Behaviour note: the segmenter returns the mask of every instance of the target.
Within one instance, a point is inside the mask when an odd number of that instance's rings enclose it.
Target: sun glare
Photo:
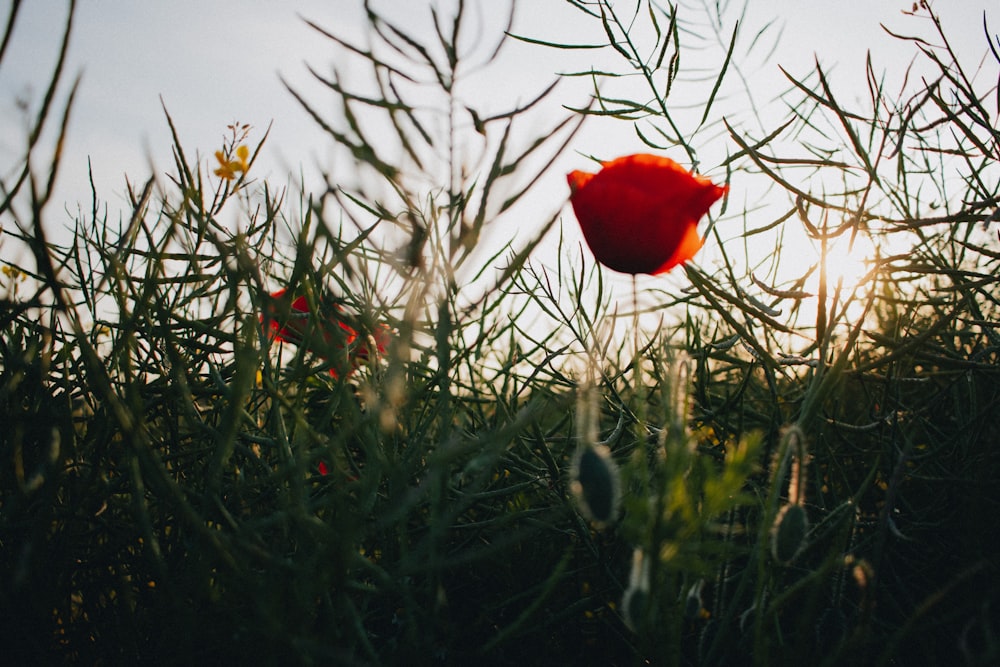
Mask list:
[[[808,236],[800,229],[784,232],[777,242],[772,255],[772,265],[763,264],[759,275],[768,270],[777,285],[787,285],[795,282],[806,276],[805,282],[796,288],[814,295],[819,291],[823,246],[821,241]],[[866,235],[858,234],[852,239],[849,232],[827,241],[825,253],[826,257],[825,267],[828,293],[832,293],[839,283],[842,293],[850,292],[863,285],[872,265],[876,253],[874,245]],[[751,254],[755,248],[750,247]]]
[[[875,249],[870,239],[866,236],[858,235],[852,240],[847,233],[841,237],[834,240],[827,245],[826,260],[827,283],[830,289],[835,288],[839,283],[844,290],[853,290],[859,287],[863,287],[863,282],[871,267],[871,263],[875,255]],[[820,249],[818,241],[814,250],[819,261]],[[815,280],[818,290],[818,271]]]

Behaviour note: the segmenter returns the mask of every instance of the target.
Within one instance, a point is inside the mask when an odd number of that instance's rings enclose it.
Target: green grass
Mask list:
[[[480,139],[487,156],[480,171],[462,172],[420,105],[408,103],[406,77],[435,83],[444,111],[452,107],[463,54],[453,45],[467,15],[440,15],[440,43],[425,44],[383,16],[370,17],[378,49],[360,54],[335,35],[330,44],[371,69],[380,97],[354,95],[337,81],[320,82],[342,102],[335,118],[310,110],[331,141],[354,158],[359,181],[295,195],[254,179],[253,158],[265,137],[234,124],[226,155],[253,138],[248,169],[221,179],[176,135],[170,179],[130,188],[133,209],[116,222],[97,198],[63,245],[45,235],[57,215],[32,161],[3,184],[4,299],[0,302],[0,622],[4,652],[21,664],[97,663],[404,664],[992,664],[998,659],[1000,590],[993,536],[999,533],[998,305],[996,89],[968,77],[940,32],[913,46],[942,76],[902,101],[873,86],[870,106],[844,107],[822,68],[790,81],[785,114],[762,133],[731,124],[715,112],[744,49],[735,32],[715,56],[712,85],[700,84],[699,119],[671,118],[668,96],[692,84],[680,54],[686,18],[643,5],[633,24],[616,6],[571,4],[589,12],[621,69],[592,75],[602,95],[534,137],[523,138],[522,111],[469,124],[445,112],[444,138]],[[561,215],[533,221],[537,236],[491,250],[483,239],[523,215],[518,205],[587,115],[633,124],[652,149],[696,161],[710,142],[726,144],[712,171],[732,187],[719,225],[713,224],[700,259],[628,296],[590,258],[562,245],[554,267],[532,255]],[[744,243],[794,227],[817,241],[861,235],[882,249],[858,286],[820,282],[811,296],[792,256],[752,259]],[[261,315],[281,287],[331,311],[305,319],[302,346],[273,340]],[[330,313],[349,323],[369,349],[380,326],[392,330],[387,349],[345,373],[343,341],[323,339]],[[621,489],[620,507],[606,527],[587,520],[580,480]],[[762,219],[763,203],[742,199],[753,191],[777,198],[780,214]],[[607,92],[624,80],[640,82],[627,99]],[[34,124],[65,114],[47,99]],[[596,455],[573,467],[581,451],[608,451],[614,467]],[[527,35],[540,50],[574,46]],[[390,44],[410,60],[381,60]]]

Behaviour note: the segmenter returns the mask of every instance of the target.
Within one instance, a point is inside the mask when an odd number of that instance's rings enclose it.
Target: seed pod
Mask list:
[[[789,474],[788,485],[788,499],[791,504],[803,504],[806,499],[806,473],[809,453],[807,438],[801,427],[795,423],[783,429],[772,466],[772,484],[782,484],[786,473]],[[789,473],[789,462],[791,469]]]
[[[808,450],[806,436],[798,425],[792,425],[784,432],[784,437],[787,441],[787,451],[792,457],[788,488],[788,499],[791,504],[802,505],[806,500],[806,471],[808,460]]]
[[[691,371],[690,362],[686,355],[680,355],[671,365],[669,376],[670,380],[667,386],[668,390],[670,414],[670,435],[682,441],[687,440],[688,432],[688,421],[691,411]]]

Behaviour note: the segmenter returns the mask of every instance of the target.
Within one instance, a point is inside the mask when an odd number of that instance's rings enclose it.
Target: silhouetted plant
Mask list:
[[[997,321],[997,163],[1000,153],[994,78],[981,85],[956,58],[937,15],[923,2],[912,10],[932,32],[903,38],[937,75],[896,93],[868,63],[869,100],[851,105],[819,63],[788,73],[778,118],[749,104],[725,117],[723,101],[746,94],[740,72],[770,38],[769,29],[747,35],[730,8],[568,1],[565,8],[588,18],[600,43],[560,44],[545,35],[497,32],[495,49],[462,38],[477,20],[467,2],[429,8],[431,32],[400,24],[368,2],[365,39],[312,23],[329,41],[335,65],[328,76],[314,68],[315,86],[337,102],[331,113],[305,90],[291,90],[337,151],[322,192],[289,192],[258,180],[253,166],[268,132],[234,122],[206,158],[185,149],[168,111],[175,159],[169,174],[127,185],[130,208],[117,223],[95,195],[65,244],[50,240],[51,194],[75,83],[57,112],[61,59],[30,127],[25,153],[4,170],[0,342],[0,624],[6,653],[21,663],[218,662],[362,664],[932,664],[996,662],[997,559],[989,537],[997,531]],[[542,177],[571,144],[602,162],[628,151],[572,144],[581,123],[631,123],[644,152],[665,155],[729,190],[697,232],[705,246],[669,276],[637,280],[624,300],[603,269],[562,242],[551,264],[532,255],[568,209],[570,190],[545,194],[551,208],[540,213],[527,202]],[[581,67],[563,76],[594,83],[591,100],[557,99],[557,88],[521,92],[528,101],[500,114],[479,107],[462,86],[510,40],[575,53]],[[871,244],[864,276],[837,277],[844,244]],[[561,103],[560,119],[525,136],[533,110]],[[781,246],[795,233],[819,247],[815,264]],[[1000,64],[1000,42],[987,31],[989,77]],[[776,251],[758,258],[749,244],[765,238]],[[3,44],[16,27],[14,2]],[[57,125],[52,150],[42,129]],[[6,258],[22,248],[30,262]]]

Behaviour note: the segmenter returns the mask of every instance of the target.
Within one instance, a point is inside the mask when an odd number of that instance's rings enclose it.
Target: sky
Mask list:
[[[171,139],[163,108],[172,116],[187,154],[199,154],[206,168],[233,121],[252,124],[251,143],[270,125],[270,134],[253,174],[278,186],[296,182],[301,175],[308,185],[318,183],[318,170],[331,167],[330,142],[284,87],[283,79],[325,109],[334,105],[308,73],[307,64],[324,73],[344,64],[329,41],[305,23],[304,17],[359,45],[366,41],[361,0],[276,0],[136,2],[125,0],[79,0],[62,95],[74,75],[83,77],[72,113],[55,200],[59,208],[49,209],[47,225],[70,226],[78,206],[90,210],[89,168],[100,199],[108,205],[111,221],[127,214],[125,178],[141,185],[152,172],[161,177],[172,170]],[[750,0],[742,21],[746,36],[771,23],[767,36],[782,35],[772,57],[742,59],[740,74],[757,101],[765,104],[787,83],[777,66],[802,75],[819,59],[848,99],[866,97],[864,58],[870,49],[876,70],[887,69],[898,80],[913,54],[913,47],[887,36],[880,23],[900,33],[926,33],[927,21],[903,15],[913,3],[896,0]],[[49,1],[24,3],[13,41],[0,67],[0,169],[6,175],[24,140],[23,99],[36,108],[55,57],[67,2]],[[467,90],[488,110],[501,111],[532,97],[552,81],[556,72],[590,67],[591,51],[564,52],[511,43],[487,75]],[[583,155],[615,156],[644,149],[627,123],[599,120],[587,123],[541,189],[536,219],[525,219],[526,235],[566,202],[565,172],[588,165]],[[595,43],[604,38],[600,25],[560,0],[518,1],[513,32],[549,41]],[[965,60],[974,67],[986,52],[982,13],[991,3],[978,0],[940,1],[934,6]],[[509,3],[505,0],[470,0],[480,14],[475,41],[479,51],[499,36]],[[431,1],[375,0],[374,4],[400,25],[426,27]],[[559,104],[585,104],[588,88],[579,79],[560,86],[558,97],[537,116],[538,129],[563,113]],[[744,7],[742,2],[681,1],[681,11],[693,15],[707,6],[729,6],[727,32]],[[1000,32],[1000,10],[993,10],[992,31]],[[0,16],[8,14],[11,0],[0,0]],[[449,2],[434,2],[447,13]],[[708,169],[714,154],[706,147]],[[618,8],[635,4],[618,0]]]

